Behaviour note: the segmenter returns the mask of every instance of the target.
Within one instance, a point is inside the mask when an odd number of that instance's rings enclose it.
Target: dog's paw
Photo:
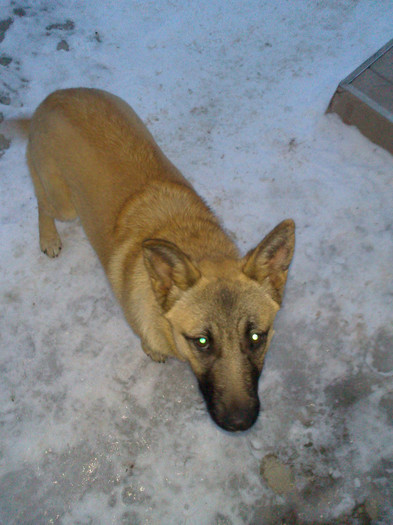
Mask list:
[[[62,248],[61,238],[58,235],[49,237],[40,240],[40,245],[41,251],[49,257],[52,258],[58,257]]]
[[[142,348],[145,353],[154,361],[156,362],[163,363],[167,360],[167,356],[159,352],[152,350],[149,346],[144,343],[142,343]]]

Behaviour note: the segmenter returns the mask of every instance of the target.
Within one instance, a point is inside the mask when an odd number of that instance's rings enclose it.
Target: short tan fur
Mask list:
[[[38,202],[40,243],[42,251],[52,258],[58,255],[62,246],[54,220],[72,220],[78,217],[102,264],[129,323],[142,342],[143,350],[155,361],[164,361],[169,355],[188,362],[196,375],[210,413],[217,424],[229,431],[245,430],[255,422],[259,412],[258,383],[266,352],[273,334],[273,322],[282,300],[288,269],[294,250],[294,222],[289,219],[282,222],[243,258],[212,212],[174,165],[167,159],[135,112],[120,98],[101,90],[78,88],[58,91],[48,96],[35,112],[30,124],[27,158]]]

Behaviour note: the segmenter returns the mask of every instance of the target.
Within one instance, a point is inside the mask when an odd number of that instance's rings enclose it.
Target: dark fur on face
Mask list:
[[[205,329],[201,347],[200,339],[195,340],[191,338],[189,343],[199,355],[199,360],[203,365],[203,372],[197,375],[199,386],[211,416],[218,425],[228,431],[235,431],[246,430],[254,424],[258,416],[260,405],[258,394],[258,381],[262,370],[267,341],[268,333],[257,329],[256,324],[250,320],[246,312],[248,307],[243,303],[244,297],[235,286],[231,287],[217,282],[215,291],[209,287],[209,295],[213,304],[213,309],[224,321],[223,325],[227,327],[224,331],[213,322],[209,328]]]
[[[259,413],[260,405],[258,394],[258,381],[260,374],[256,366],[249,362],[249,386],[247,390],[247,396],[240,400],[235,399],[227,406],[224,402],[224,396],[219,384],[215,381],[214,366],[210,369],[198,379],[199,387],[206,403],[209,412],[213,420],[222,428],[229,431],[241,431],[246,430],[252,426],[256,421]]]

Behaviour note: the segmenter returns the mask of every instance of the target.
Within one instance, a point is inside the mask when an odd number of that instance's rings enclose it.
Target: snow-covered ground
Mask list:
[[[389,0],[279,0],[201,0],[193,2],[178,0],[84,2],[75,0],[0,1],[0,110],[5,119],[29,116],[48,93],[63,86],[94,86],[112,91],[130,103],[148,125],[162,148],[215,210],[244,252],[253,246],[280,220],[292,216],[297,224],[297,244],[284,301],[260,384],[262,411],[256,425],[246,433],[228,434],[214,425],[205,408],[195,380],[186,365],[173,360],[161,365],[148,360],[123,317],[96,257],[78,223],[59,225],[64,247],[60,258],[52,261],[39,252],[36,203],[24,158],[25,140],[4,131],[0,164],[0,287],[0,524],[146,524],[229,525],[393,523],[393,157],[325,111],[339,81],[392,37],[393,3]]]

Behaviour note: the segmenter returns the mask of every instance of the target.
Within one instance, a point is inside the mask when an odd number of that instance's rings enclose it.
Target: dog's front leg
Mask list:
[[[167,355],[161,353],[151,349],[151,347],[144,341],[143,340],[141,344],[143,350],[153,361],[161,363],[165,362],[167,359]]]

